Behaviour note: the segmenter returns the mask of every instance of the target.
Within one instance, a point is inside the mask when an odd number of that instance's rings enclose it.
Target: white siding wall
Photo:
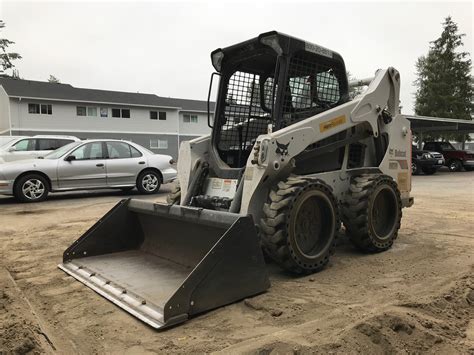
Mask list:
[[[161,133],[177,133],[178,127],[178,109],[147,108],[127,106],[88,104],[80,103],[70,103],[50,101],[44,100],[10,99],[11,103],[12,129],[59,131],[67,131],[72,133],[76,131],[107,132]],[[52,115],[40,114],[32,114],[28,113],[28,103],[52,104]],[[76,106],[88,106],[97,108],[97,117],[77,116]],[[112,108],[126,108],[130,109],[130,118],[112,118]],[[150,110],[157,111],[166,111],[166,120],[150,120]],[[100,107],[108,107],[108,118],[100,117]]]
[[[9,120],[10,114],[10,110],[9,99],[5,91],[1,85],[0,87],[0,134],[9,134],[10,125]],[[4,132],[7,131],[8,129],[8,132]]]

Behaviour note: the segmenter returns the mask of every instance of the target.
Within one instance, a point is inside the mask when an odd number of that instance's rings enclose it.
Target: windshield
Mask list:
[[[441,142],[440,145],[441,149],[446,151],[447,150],[455,150],[455,149],[450,143],[446,142]]]
[[[44,156],[44,159],[57,159],[64,155],[65,154],[71,149],[77,146],[83,142],[78,141],[80,142],[73,142],[63,146],[48,154]]]
[[[8,138],[2,142],[0,142],[0,148],[1,148],[10,144],[12,141],[17,140],[18,140],[17,138],[13,138],[9,139]]]

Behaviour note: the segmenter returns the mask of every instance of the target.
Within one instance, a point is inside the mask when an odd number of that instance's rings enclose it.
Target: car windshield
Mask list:
[[[82,143],[82,142],[78,141],[80,142],[72,142],[59,148],[48,154],[44,156],[44,159],[57,159],[64,155],[65,154],[71,149]]]
[[[1,148],[8,145],[13,141],[17,139],[15,138],[11,138],[13,139],[8,139],[0,143],[0,148]]]

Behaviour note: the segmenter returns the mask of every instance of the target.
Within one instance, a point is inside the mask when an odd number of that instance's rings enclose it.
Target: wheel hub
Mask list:
[[[22,189],[23,195],[27,198],[31,200],[34,200],[39,198],[43,195],[45,191],[45,187],[43,183],[40,180],[36,179],[29,179],[23,184]]]
[[[151,174],[148,174],[144,176],[142,180],[142,185],[144,189],[151,192],[152,191],[156,190],[156,189],[158,185],[158,179],[155,175]]]

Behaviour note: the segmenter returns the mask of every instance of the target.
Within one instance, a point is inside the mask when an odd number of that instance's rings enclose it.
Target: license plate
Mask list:
[[[438,160],[438,164],[443,164],[443,161],[442,160]]]

